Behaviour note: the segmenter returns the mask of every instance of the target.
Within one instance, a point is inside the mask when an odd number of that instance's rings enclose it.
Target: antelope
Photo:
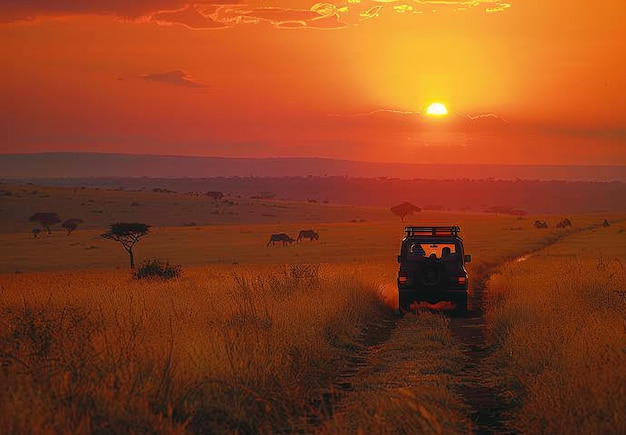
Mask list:
[[[319,234],[316,232],[312,230],[301,230],[297,238],[297,241],[307,238],[311,241],[320,239],[319,238]]]
[[[276,242],[282,242],[284,247],[288,244],[292,244],[295,240],[285,233],[280,233],[278,234],[272,234],[266,246],[270,246],[270,243],[273,247],[275,243]]]

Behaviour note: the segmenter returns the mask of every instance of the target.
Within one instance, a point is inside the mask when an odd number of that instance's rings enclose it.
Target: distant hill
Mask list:
[[[207,192],[221,192],[230,200],[238,202],[247,199],[307,202],[313,204],[322,204],[381,207],[386,209],[401,202],[408,201],[426,210],[482,212],[488,210],[503,213],[507,210],[522,210],[532,214],[547,214],[603,212],[626,212],[626,182],[542,180],[448,180],[348,177],[344,176],[252,177],[234,177],[178,178],[128,177],[42,178],[24,178],[0,182],[0,198],[9,197],[7,187],[13,185],[22,192],[31,191],[30,195],[40,195],[39,186],[71,188],[74,192],[69,198],[87,190],[114,192],[127,192],[130,196],[152,191],[166,196],[172,194],[208,198]],[[12,214],[13,210],[5,204],[0,210]],[[45,209],[53,209],[54,201]],[[108,200],[100,198],[104,204]]]
[[[0,178],[54,178],[117,177],[195,178],[218,177],[228,177],[341,176],[371,178],[383,177],[405,179],[489,179],[512,180],[519,179],[538,180],[595,181],[626,181],[626,166],[559,166],[537,165],[462,165],[380,163],[318,158],[236,158],[122,154],[57,152],[53,153],[13,154],[0,154]]]

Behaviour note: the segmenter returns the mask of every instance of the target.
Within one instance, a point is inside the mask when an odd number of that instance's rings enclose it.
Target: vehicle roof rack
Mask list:
[[[407,237],[412,236],[457,236],[460,231],[460,226],[408,226],[404,228],[405,234]]]

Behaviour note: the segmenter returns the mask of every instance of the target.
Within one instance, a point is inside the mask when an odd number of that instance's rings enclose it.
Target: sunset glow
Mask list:
[[[491,1],[422,1],[370,0],[318,3],[295,0],[205,1],[193,4],[178,0],[121,2],[35,0],[0,3],[0,56],[7,67],[0,70],[0,97],[6,107],[0,120],[0,152],[83,151],[245,157],[319,157],[374,161],[426,162],[421,147],[439,143],[447,145],[429,149],[428,162],[559,164],[626,164],[626,1],[609,0],[598,8],[591,3],[529,0]],[[444,116],[445,105],[424,109],[437,100],[452,108],[438,132],[428,131],[426,115]]]
[[[427,115],[438,117],[446,116],[448,113],[448,111],[444,104],[438,103],[432,103],[427,107],[426,112]]]

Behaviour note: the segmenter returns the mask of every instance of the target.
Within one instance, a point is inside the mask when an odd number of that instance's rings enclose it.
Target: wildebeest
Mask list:
[[[307,238],[311,241],[320,239],[319,238],[319,234],[316,232],[312,230],[301,230],[297,238],[297,241]]]
[[[542,221],[536,220],[534,224],[532,225],[536,228],[540,228],[538,229],[544,228],[548,228],[548,224],[544,221]]]
[[[556,227],[559,228],[563,228],[572,227],[572,223],[570,219],[568,218],[566,218],[558,223],[557,223]]]
[[[268,247],[271,243],[271,245],[274,246],[275,242],[282,242],[284,247],[285,246],[294,242],[295,240],[285,233],[280,233],[278,234],[272,234],[267,244]]]
[[[218,191],[210,191],[205,194],[210,198],[217,202],[217,201],[221,200],[224,196],[224,194],[222,192]]]
[[[603,227],[609,227],[610,225],[609,221],[606,219],[604,219],[603,223]]]

